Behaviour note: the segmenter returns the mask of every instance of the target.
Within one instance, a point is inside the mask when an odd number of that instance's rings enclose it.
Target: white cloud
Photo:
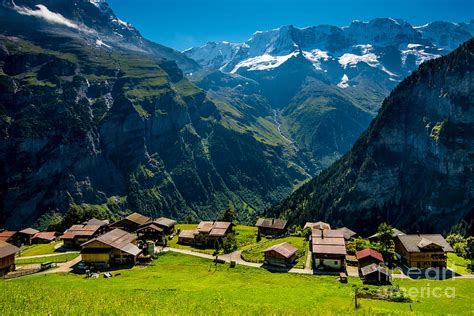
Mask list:
[[[14,2],[14,8],[19,14],[23,15],[36,17],[44,20],[52,24],[58,24],[66,26],[75,29],[80,30],[84,30],[84,28],[78,25],[72,21],[66,18],[62,15],[51,11],[45,6],[40,4],[36,5],[37,10],[32,9],[27,7],[17,6]]]

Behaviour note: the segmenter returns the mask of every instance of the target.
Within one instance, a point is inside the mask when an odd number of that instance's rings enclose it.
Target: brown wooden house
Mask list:
[[[161,217],[157,219],[152,222],[157,226],[164,230],[163,231],[165,235],[169,235],[174,234],[175,230],[175,226],[177,223],[175,220],[164,217]]]
[[[412,267],[423,268],[446,268],[447,264],[447,252],[453,252],[452,247],[447,242],[441,234],[416,234],[414,235],[400,235],[395,238],[395,250],[401,257],[403,262]]]
[[[32,241],[33,244],[45,244],[53,242],[57,240],[59,235],[57,232],[38,232],[33,236]]]
[[[185,244],[191,244],[199,246],[210,246],[214,245],[215,241],[223,238],[227,235],[233,233],[233,225],[231,222],[209,221],[202,221],[195,230],[182,230],[178,238],[178,242]]]
[[[23,245],[30,245],[32,244],[32,240],[35,234],[37,234],[39,231],[35,229],[31,228],[27,228],[18,232],[16,236],[17,240],[17,242],[20,246]]]
[[[384,267],[376,263],[373,263],[368,265],[361,268],[360,271],[361,278],[363,279],[364,283],[381,285],[390,283],[390,275],[387,269]]]
[[[256,223],[256,227],[258,228],[258,232],[260,235],[267,236],[281,236],[285,234],[286,234],[287,230],[288,223],[286,220],[270,218],[259,218]]]
[[[61,237],[64,243],[64,247],[69,248],[78,248],[82,244],[87,241],[101,234],[103,230],[107,228],[106,226],[90,225],[73,225],[73,226],[64,232],[64,233]]]
[[[265,259],[265,264],[270,265],[284,267],[289,267],[293,265],[295,261],[297,252],[297,248],[286,242],[269,247],[264,251]]]
[[[157,242],[159,242],[163,240],[164,236],[164,230],[160,227],[158,227],[155,223],[151,222],[148,223],[139,227],[136,231],[138,238],[138,239],[145,240],[151,240]]]
[[[136,244],[137,238],[136,236],[120,229],[115,229],[107,233],[92,239],[82,244],[81,256],[84,263],[100,268],[109,268],[114,266],[127,265],[135,265],[138,256],[142,251]]]
[[[0,241],[0,276],[2,276],[10,272],[15,270],[15,255],[19,252],[18,248],[6,242],[2,241]]]
[[[374,263],[377,264],[381,264],[385,262],[381,253],[373,249],[368,248],[357,252],[356,254],[356,258],[360,267],[363,267]]]
[[[311,247],[313,258],[313,263],[316,268],[322,270],[338,270],[336,271],[344,270],[345,266],[345,259],[347,254],[344,237],[343,233],[337,230],[317,229],[313,229],[311,237]]]
[[[111,224],[110,225],[110,229],[118,228],[131,233],[131,232],[135,232],[139,227],[151,221],[151,219],[138,213],[133,213],[122,219]]]

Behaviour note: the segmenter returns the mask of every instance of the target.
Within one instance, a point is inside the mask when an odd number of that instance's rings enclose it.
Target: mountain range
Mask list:
[[[301,157],[305,157],[306,170],[313,175],[324,169],[350,149],[354,142],[367,127],[377,112],[383,100],[395,86],[423,62],[444,55],[472,36],[474,28],[474,21],[467,23],[435,22],[420,26],[413,26],[403,20],[388,18],[377,18],[368,22],[354,21],[347,27],[324,25],[302,28],[297,28],[291,25],[268,31],[258,31],[245,43],[211,42],[203,46],[189,49],[183,53],[197,62],[215,78],[214,72],[221,72],[229,76],[238,76],[250,79],[257,83],[258,94],[268,101],[270,107],[275,110],[282,134],[292,142]],[[204,75],[198,73],[188,77],[200,85]],[[219,91],[219,83],[211,87],[205,84],[204,88]]]

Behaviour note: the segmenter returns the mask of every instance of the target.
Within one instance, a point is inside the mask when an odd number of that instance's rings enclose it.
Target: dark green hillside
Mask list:
[[[240,221],[252,220],[256,211],[284,197],[296,184],[295,179],[303,180],[306,176],[301,168],[289,165],[282,140],[263,122],[248,123],[244,120],[238,123],[234,116],[240,111],[233,104],[213,103],[205,93],[187,80],[173,62],[156,59],[148,55],[87,45],[79,40],[70,38],[52,38],[45,49],[40,44],[14,37],[0,37],[0,91],[1,105],[0,175],[2,202],[0,212],[0,223],[12,227],[34,223],[42,214],[55,212],[64,213],[71,204],[96,205],[115,213],[130,209],[152,215],[166,215],[182,220],[189,218],[212,218],[230,203],[235,205]]]

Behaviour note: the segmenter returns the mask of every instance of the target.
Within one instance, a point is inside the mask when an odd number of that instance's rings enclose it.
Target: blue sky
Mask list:
[[[312,0],[107,0],[118,17],[136,26],[144,36],[156,42],[181,50],[194,46],[199,46],[211,41],[225,40],[235,42],[241,42],[247,39],[257,30],[266,30],[290,24],[300,27],[322,24],[328,24],[340,26],[348,25],[353,20],[367,20],[377,17],[389,17],[400,18],[416,25],[421,25],[430,21],[439,20],[458,22],[462,21],[466,22],[474,18],[474,0]]]

